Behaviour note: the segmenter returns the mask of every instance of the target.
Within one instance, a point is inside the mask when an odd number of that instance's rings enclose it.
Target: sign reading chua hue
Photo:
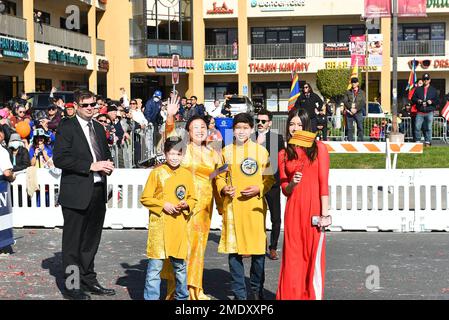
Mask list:
[[[289,62],[274,62],[252,63],[249,64],[250,73],[290,73],[294,71],[299,72],[308,72],[310,66],[310,62],[303,62],[296,60]]]
[[[88,60],[83,56],[78,56],[77,54],[71,55],[71,53],[67,53],[63,51],[49,50],[48,53],[48,57],[49,61],[52,61],[64,63],[71,64],[79,66],[87,66],[88,64]]]
[[[153,68],[172,68],[172,59],[160,58],[148,58],[147,63],[148,67]],[[179,59],[179,68],[182,69],[193,69],[194,67],[194,61],[189,59]]]
[[[223,2],[222,6],[217,6],[217,4],[215,1],[213,4],[213,9],[208,10],[207,13],[208,14],[233,14],[234,12],[235,11],[227,6],[226,2]]]

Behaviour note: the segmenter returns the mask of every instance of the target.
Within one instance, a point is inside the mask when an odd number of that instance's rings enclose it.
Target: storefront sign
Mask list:
[[[250,73],[290,73],[294,71],[299,72],[308,72],[310,66],[310,62],[303,62],[296,60],[290,62],[275,62],[253,63],[249,64]]]
[[[224,3],[220,6],[217,6],[217,4],[215,1],[213,4],[213,9],[207,11],[207,14],[232,14],[234,13],[234,9],[229,9],[225,1]]]
[[[71,64],[79,66],[86,66],[88,65],[88,61],[86,57],[82,56],[80,56],[76,54],[72,56],[71,53],[67,53],[63,51],[49,50],[48,53],[48,57],[49,61]]]
[[[349,43],[324,43],[324,52],[327,53],[331,54],[332,53],[349,53],[350,50]]]
[[[305,6],[305,0],[251,0],[251,7],[259,7],[263,12],[276,11],[294,11],[297,7],[301,7]]]
[[[369,34],[368,37],[368,64],[369,66],[373,66],[382,67],[383,63],[383,35],[381,34]]]
[[[366,61],[366,36],[364,35],[362,36],[351,36],[350,40],[351,62],[351,66],[365,66],[366,64],[365,59]]]
[[[443,59],[439,60],[435,60],[434,63],[434,68],[437,69],[448,69],[449,67],[449,59]]]
[[[325,62],[325,69],[349,69],[350,67],[350,63],[347,61],[338,62],[334,61],[327,61],[329,62]],[[358,68],[362,71],[366,71],[367,68],[369,72],[370,71],[377,71],[379,67],[375,66],[369,66],[368,68],[364,66],[362,66]]]
[[[109,62],[108,60],[100,59],[98,62],[98,68],[101,70],[109,71]]]
[[[236,73],[237,71],[237,62],[235,61],[215,61],[213,62],[205,62],[204,65],[204,69],[205,73],[211,74],[216,73]]]
[[[157,73],[158,72],[172,72],[172,59],[160,58],[150,58],[147,60],[147,64],[149,68],[155,68]],[[194,67],[194,61],[189,59],[179,59],[179,72],[181,72],[185,73],[187,69],[193,69]]]
[[[22,58],[22,59],[28,54],[29,48],[28,42],[24,41],[20,41],[18,40],[1,37],[0,38],[0,50],[3,56],[13,57],[18,58]]]
[[[449,0],[427,0],[427,8],[449,8]]]

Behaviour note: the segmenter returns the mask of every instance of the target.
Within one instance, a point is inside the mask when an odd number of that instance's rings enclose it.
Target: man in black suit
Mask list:
[[[77,91],[75,97],[76,117],[62,120],[58,127],[54,149],[53,161],[56,167],[62,169],[59,200],[62,207],[64,219],[62,247],[63,268],[66,281],[63,296],[68,299],[81,300],[90,300],[89,293],[97,295],[115,295],[115,290],[103,288],[98,282],[94,268],[94,261],[100,241],[106,211],[107,193],[107,181],[106,176],[111,174],[114,169],[103,126],[92,119],[96,105],[94,94],[88,91]]]
[[[266,110],[261,110],[258,114],[256,120],[257,127],[256,140],[257,143],[265,147],[269,153],[270,157],[270,167],[272,168],[276,182],[270,191],[265,196],[269,207],[272,226],[272,228],[269,249],[269,258],[272,260],[278,260],[277,247],[281,226],[280,181],[278,167],[278,154],[285,146],[283,136],[271,131],[272,121],[273,117],[272,113]]]

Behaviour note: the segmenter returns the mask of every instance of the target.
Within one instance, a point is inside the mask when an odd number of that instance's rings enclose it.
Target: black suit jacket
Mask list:
[[[426,96],[425,97],[424,90],[424,86],[421,87],[417,87],[413,95],[412,100],[412,102],[417,105],[416,106],[419,112],[421,112],[426,113],[436,111],[439,105],[439,98],[437,90],[432,86],[429,86],[428,91]],[[432,104],[424,106],[422,102],[420,103],[419,104],[419,100],[424,101],[431,100]]]
[[[93,172],[90,171],[90,167],[93,162],[93,156],[91,153],[88,142],[77,118],[72,118],[62,120],[58,127],[56,137],[53,153],[53,160],[56,167],[61,169],[62,173],[60,187],[59,203],[64,207],[80,210],[86,210],[92,198],[94,183]],[[103,160],[112,159],[107,143],[105,131],[102,125],[93,120],[94,128],[101,150]],[[105,192],[104,201],[107,202],[107,188],[105,187]],[[105,186],[107,186],[107,182],[105,178]]]
[[[273,187],[280,187],[280,178],[278,166],[278,154],[281,150],[285,149],[285,145],[283,136],[279,134],[275,133],[270,130],[266,136],[266,140],[264,144],[262,144],[267,150],[270,156],[270,166],[275,177],[276,181]],[[256,133],[256,140],[258,136],[258,133]]]

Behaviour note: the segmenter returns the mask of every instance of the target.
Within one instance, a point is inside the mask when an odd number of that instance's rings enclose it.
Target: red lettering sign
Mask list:
[[[217,6],[216,2],[214,2],[213,5],[213,9],[207,11],[207,14],[233,14],[234,12],[234,10],[227,7],[226,2],[223,2],[222,6],[221,7]]]
[[[275,72],[284,73],[290,73],[294,71],[299,72],[309,72],[310,62],[302,62],[295,60],[291,62],[285,62],[263,63],[250,63],[249,68],[251,73],[277,73]]]
[[[147,64],[149,68],[172,68],[172,60],[170,59],[158,59],[150,58],[147,60]],[[182,68],[189,69],[193,69],[194,65],[193,60],[181,59],[179,61],[179,67]]]

